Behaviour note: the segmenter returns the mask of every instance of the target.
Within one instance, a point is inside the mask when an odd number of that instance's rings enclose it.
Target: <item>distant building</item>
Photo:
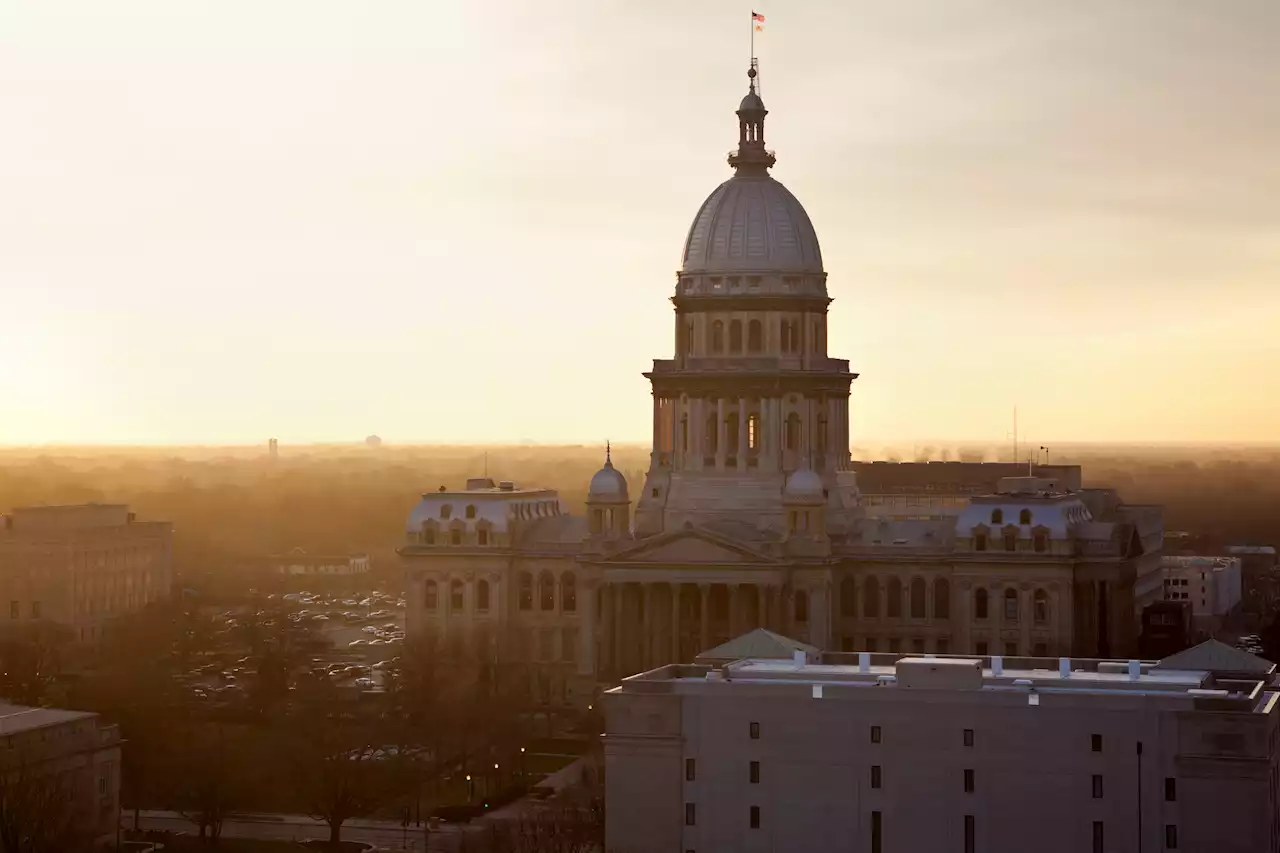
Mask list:
[[[273,460],[278,459],[278,440],[272,437],[269,441],[269,457]]]
[[[117,725],[106,725],[96,714],[83,712],[0,704],[0,776],[15,787],[3,793],[7,820],[20,827],[26,809],[38,810],[45,818],[44,827],[51,826],[48,809],[53,808],[72,825],[85,832],[96,845],[115,840],[119,817],[121,742]]]
[[[1150,603],[1143,609],[1138,653],[1144,658],[1155,659],[1166,657],[1185,649],[1192,644],[1193,632],[1191,602],[1187,600],[1165,600]]]
[[[371,448],[379,448],[382,444],[382,439],[376,435],[371,435],[365,438],[365,445]]]
[[[1277,850],[1280,716],[1274,665],[1214,640],[1159,662],[867,654],[812,656],[802,647],[787,657],[748,658],[724,665],[668,665],[626,679],[604,695],[607,816],[606,849],[620,853],[666,853],[670,851],[787,851],[885,853],[944,851],[971,853],[1099,853],[1176,850],[1245,853]]]
[[[1165,554],[1160,559],[1164,593],[1163,598],[1167,601],[1185,601],[1190,603],[1193,629],[1208,635],[1219,629],[1227,617],[1236,612],[1241,602],[1241,559],[1236,557],[1187,556]]]
[[[1261,575],[1266,576],[1271,574],[1277,569],[1277,549],[1271,546],[1229,545],[1223,548],[1223,553],[1229,556],[1238,557],[1242,563],[1242,571],[1246,579],[1255,576]]]
[[[301,548],[295,548],[286,554],[270,556],[267,561],[271,574],[293,577],[340,577],[366,575],[371,571],[371,560],[367,554],[345,555],[317,555],[309,554]]]
[[[90,641],[97,639],[105,622],[169,597],[173,581],[172,554],[172,526],[167,522],[138,522],[126,505],[90,504],[17,508],[0,520],[0,626],[45,620],[69,626],[79,640]]]

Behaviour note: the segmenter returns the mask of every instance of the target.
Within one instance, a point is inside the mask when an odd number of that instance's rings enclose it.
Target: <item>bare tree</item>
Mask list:
[[[0,629],[0,694],[10,701],[20,704],[38,706],[50,700],[50,692],[61,673],[71,635],[66,627],[52,623],[36,622],[32,623],[20,623]]]
[[[236,750],[228,747],[222,726],[214,726],[206,729],[191,728],[178,731],[168,745],[167,807],[181,814],[198,827],[200,840],[215,842],[219,839],[224,821],[240,803],[244,792],[241,758]]]
[[[88,840],[85,833],[83,816],[76,814],[74,784],[70,774],[32,764],[23,763],[0,772],[0,853],[59,853],[79,849]]]

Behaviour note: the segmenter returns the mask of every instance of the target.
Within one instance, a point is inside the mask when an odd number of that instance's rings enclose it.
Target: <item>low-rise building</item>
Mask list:
[[[270,556],[267,562],[272,574],[289,577],[344,577],[366,575],[371,571],[371,560],[367,554],[343,555],[318,555],[308,554],[303,548],[294,548],[287,554]]]
[[[1280,777],[1280,717],[1274,665],[1214,640],[1161,661],[1095,660],[825,653],[815,660],[810,650],[796,648],[791,658],[748,658],[725,665],[669,665],[628,678],[606,694],[607,850],[628,853],[667,851],[793,851],[1047,853],[1189,850],[1240,853],[1278,850],[1277,781]]]
[[[1160,563],[1165,601],[1189,601],[1191,608],[1193,629],[1207,635],[1219,629],[1225,619],[1236,611],[1241,603],[1242,566],[1240,557],[1191,556],[1166,554],[1161,557]]]
[[[167,522],[139,522],[126,505],[89,504],[85,505],[24,507],[0,517],[0,626],[45,620],[69,626],[77,640],[90,641],[97,639],[106,620],[136,611],[149,603],[169,597],[172,585],[172,526]]]
[[[45,849],[85,849],[115,838],[118,824],[121,760],[121,741],[117,725],[107,725],[94,713],[0,704],[0,783],[6,828],[27,835],[39,827]]]

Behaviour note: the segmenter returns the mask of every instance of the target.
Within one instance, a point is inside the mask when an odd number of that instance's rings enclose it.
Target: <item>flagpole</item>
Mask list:
[[[749,65],[754,62],[755,58],[754,49],[754,35],[756,23],[754,10],[751,11],[750,26],[750,50]]]

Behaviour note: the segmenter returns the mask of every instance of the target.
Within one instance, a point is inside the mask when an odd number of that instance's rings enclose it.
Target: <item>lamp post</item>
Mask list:
[[[468,805],[472,804],[474,797],[474,785],[472,776],[468,773],[465,778],[468,786]]]
[[[525,782],[525,769],[524,760],[526,751],[525,747],[521,746],[519,751],[520,755],[519,762],[519,782],[522,786]]]

